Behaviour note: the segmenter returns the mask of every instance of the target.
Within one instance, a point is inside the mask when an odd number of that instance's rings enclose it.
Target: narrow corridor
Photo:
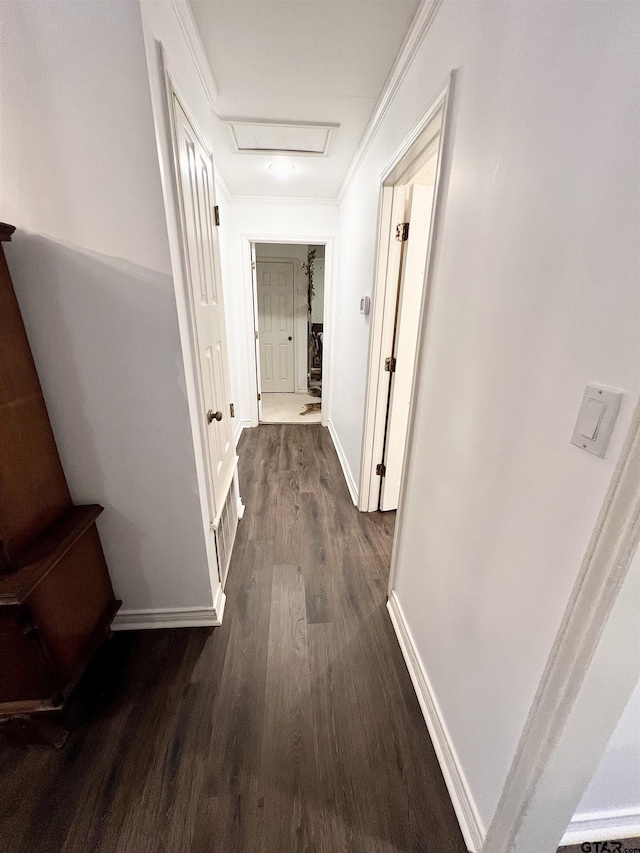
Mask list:
[[[222,628],[165,630],[117,634],[103,650],[81,684],[71,705],[76,727],[65,749],[57,753],[0,747],[0,848],[17,853],[211,853],[384,853],[464,853],[465,847],[385,605],[394,515],[359,513],[351,502],[329,434],[319,425],[265,425],[246,431],[239,446],[241,492],[247,508],[240,526],[228,580],[226,609]]]

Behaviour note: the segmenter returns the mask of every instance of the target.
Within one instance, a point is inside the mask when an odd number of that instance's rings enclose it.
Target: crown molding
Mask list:
[[[388,77],[344,178],[337,197],[337,203],[341,202],[353,180],[407,72],[441,5],[444,0],[422,0]]]
[[[171,4],[177,17],[197,70],[205,90],[209,102],[212,107],[219,94],[218,88],[214,77],[190,6],[187,0],[171,0]]]

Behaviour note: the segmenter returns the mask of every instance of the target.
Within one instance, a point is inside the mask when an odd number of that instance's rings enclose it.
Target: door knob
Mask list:
[[[288,340],[291,341],[292,341],[292,336],[288,336]]]
[[[213,412],[213,410],[209,410],[207,413],[207,424],[211,424],[213,420],[221,421],[223,416],[221,411]]]

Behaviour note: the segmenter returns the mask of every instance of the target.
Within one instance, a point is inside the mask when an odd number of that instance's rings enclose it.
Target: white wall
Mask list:
[[[576,811],[575,819],[595,813],[608,813],[619,810],[637,813],[640,824],[640,685],[637,685],[609,742],[596,771]]]
[[[212,603],[185,390],[178,327],[138,3],[113,0],[2,3],[1,170],[2,218],[18,227],[6,251],[69,485],[75,502],[100,502],[107,508],[98,523],[115,588],[126,609],[208,606]]]
[[[229,319],[228,330],[231,361],[237,364],[236,385],[232,391],[237,402],[236,415],[248,425],[257,418],[257,405],[253,397],[255,386],[255,363],[253,355],[253,319],[252,288],[249,249],[246,238],[262,241],[288,242],[293,241],[308,243],[324,238],[334,239],[337,231],[337,206],[320,203],[315,204],[285,200],[273,201],[234,201],[230,202],[231,226],[223,235],[225,253],[229,256],[231,275],[225,289]]]
[[[624,3],[443,3],[340,206],[338,267],[335,301],[333,423],[352,473],[359,474],[370,321],[358,314],[359,296],[372,291],[380,174],[453,68],[457,70],[450,135],[448,175],[436,244],[433,293],[419,375],[409,473],[399,529],[396,591],[483,824],[489,824],[617,458],[639,388],[638,175],[637,5]],[[592,380],[627,391],[606,460],[572,447],[569,441],[585,385]]]

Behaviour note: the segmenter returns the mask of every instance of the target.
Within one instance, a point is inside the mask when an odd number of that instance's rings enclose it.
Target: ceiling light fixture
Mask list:
[[[285,162],[274,162],[269,165],[269,169],[279,176],[283,177],[287,177],[295,170],[295,166],[293,164]]]

